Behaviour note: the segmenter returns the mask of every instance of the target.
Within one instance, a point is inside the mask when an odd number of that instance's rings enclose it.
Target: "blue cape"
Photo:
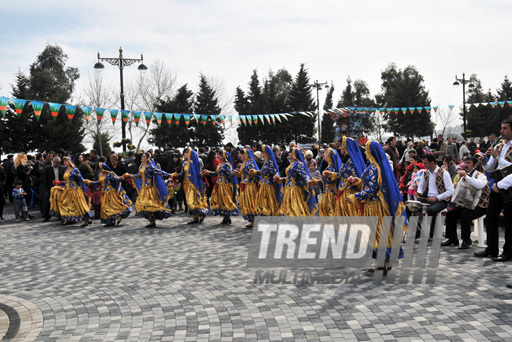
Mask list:
[[[233,186],[233,198],[234,202],[236,200],[236,196],[238,192],[238,180],[236,176],[232,175],[231,178],[231,182]],[[234,167],[230,153],[225,150],[222,150],[223,155],[226,161],[227,161],[231,164],[232,168],[233,171],[234,169]]]
[[[187,162],[188,170],[188,174],[185,174],[185,177],[187,177],[191,183],[202,196],[204,196],[204,183],[202,179],[200,174],[201,170],[201,166],[198,155],[194,150],[189,150],[189,156]]]
[[[345,149],[348,153],[354,165],[355,169],[356,169],[357,177],[361,177],[362,174],[366,167],[363,156],[362,157],[361,151],[357,142],[353,139],[349,137],[344,137],[343,140],[345,144],[344,145]]]
[[[316,198],[313,194],[312,190],[306,185],[305,191],[305,195],[308,202],[308,206],[310,210],[311,214],[317,210],[317,202]],[[297,160],[299,160],[303,165],[305,170],[306,176],[306,181],[312,180],[311,179],[307,165],[305,162],[303,155],[300,149],[293,147],[293,152]]]
[[[249,149],[245,148],[241,151],[249,158],[252,159],[256,171],[260,171],[260,170],[251,151]],[[258,184],[261,179],[261,176],[257,176],[257,175],[253,177],[256,178],[258,178]]]
[[[276,161],[275,156],[271,148],[267,145],[262,145],[263,154],[264,152],[270,159],[274,164],[275,168],[277,171],[276,175],[279,175],[279,166]],[[279,183],[276,187],[276,195],[279,205],[281,205],[283,189],[284,188],[283,184]]]

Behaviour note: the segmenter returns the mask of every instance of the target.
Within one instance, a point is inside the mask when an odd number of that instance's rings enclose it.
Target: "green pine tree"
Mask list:
[[[316,126],[317,120],[317,115],[315,111],[315,101],[313,100],[310,80],[304,64],[301,63],[299,72],[295,78],[290,91],[290,95],[288,105],[290,111],[299,112],[312,112],[315,114],[308,116],[297,114],[293,115],[283,127],[283,134],[287,142],[294,140],[302,143],[315,141]]]
[[[221,145],[224,137],[223,132],[223,127],[218,117],[214,125],[210,115],[208,118],[206,125],[201,122],[194,121],[194,127],[191,136],[191,141],[194,146],[208,146],[212,147]],[[205,76],[201,73],[200,78],[199,91],[197,94],[195,101],[194,110],[196,114],[208,114],[219,115],[221,111],[220,107],[218,105],[218,99],[215,91],[209,84]]]
[[[322,134],[321,132],[322,141],[327,143],[334,142],[336,137],[335,126],[336,121],[332,119],[330,113],[324,113],[323,118],[321,124]],[[324,110],[333,109],[333,100],[334,86],[331,85],[327,93],[326,98],[324,104]]]

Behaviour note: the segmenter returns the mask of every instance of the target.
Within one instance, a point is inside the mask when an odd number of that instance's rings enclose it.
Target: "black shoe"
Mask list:
[[[501,254],[498,256],[493,258],[492,260],[496,262],[500,262],[511,261],[512,259],[512,257],[511,256],[503,255],[505,254]]]
[[[194,219],[194,220],[188,222],[187,224],[194,224],[199,223],[199,220],[198,219]]]
[[[444,241],[441,244],[441,246],[459,246],[459,241],[457,240],[448,239]]]
[[[48,222],[49,221],[49,217],[44,217],[43,221],[41,222]]]
[[[34,219],[35,217],[29,214],[29,219]]]
[[[6,219],[2,217],[4,216],[0,216],[0,220],[4,220]]]
[[[149,224],[144,227],[148,227],[146,228],[152,228],[156,227],[156,223],[154,222],[150,222]]]
[[[87,219],[89,220],[84,221],[84,223],[79,226],[84,227],[85,227],[91,224],[92,224],[92,220],[91,219]]]
[[[470,240],[464,240],[460,246],[459,245],[458,249],[467,249],[472,245],[472,241]]]
[[[484,250],[480,252],[475,252],[473,255],[477,257],[497,257],[497,254],[490,253],[486,248],[485,250]]]
[[[512,288],[512,283],[508,283],[505,285],[509,288]]]
[[[387,275],[388,270],[391,270],[391,267],[386,268],[384,267],[378,267],[377,269],[371,268],[367,270],[368,271],[366,272],[373,273],[377,270],[381,270],[383,271],[383,275]]]
[[[204,219],[205,219],[205,215],[203,213],[199,218],[198,223],[203,223]]]

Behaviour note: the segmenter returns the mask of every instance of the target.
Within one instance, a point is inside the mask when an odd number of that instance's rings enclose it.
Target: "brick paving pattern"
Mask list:
[[[436,285],[375,285],[370,277],[360,284],[317,285],[254,284],[255,269],[245,268],[251,233],[241,218],[235,218],[231,226],[221,226],[219,217],[207,217],[202,225],[187,225],[188,215],[181,213],[158,224],[156,229],[143,228],[147,221],[132,216],[117,227],[102,227],[97,219],[89,227],[61,226],[54,218],[45,224],[39,219],[24,223],[15,223],[13,215],[7,212],[7,221],[0,222],[0,305],[0,339],[16,325],[17,331],[12,340],[29,341],[329,341],[405,341],[414,340],[437,341],[512,341],[512,290],[506,288],[505,283],[512,280],[511,263],[498,263],[473,257],[472,253],[481,249],[475,247],[462,251],[454,247],[442,248]],[[18,326],[10,317],[2,307],[13,308],[19,316]]]

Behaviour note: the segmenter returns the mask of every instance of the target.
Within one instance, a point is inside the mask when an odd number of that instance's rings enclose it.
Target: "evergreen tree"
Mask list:
[[[192,143],[196,146],[220,146],[224,137],[223,134],[223,127],[221,126],[219,117],[213,124],[211,117],[209,115],[205,126],[202,122],[195,121],[194,124],[193,133],[191,137]],[[210,86],[205,76],[201,73],[200,78],[199,91],[196,96],[194,108],[196,114],[208,114],[219,115],[221,111],[220,107],[218,106],[218,102],[215,90]]]
[[[315,103],[312,96],[310,81],[307,71],[304,64],[300,64],[300,69],[292,85],[288,105],[290,111],[294,111],[301,112],[308,111],[315,112]],[[282,125],[284,139],[288,142],[294,140],[302,143],[315,141],[316,124],[317,120],[317,114],[315,113],[311,116],[307,116],[299,114],[296,114],[289,118],[288,122]]]
[[[249,90],[246,96],[238,86],[237,91],[237,95],[235,101],[235,108],[239,113],[239,115],[255,115],[264,113],[264,102],[265,102],[256,69],[254,70],[249,83]],[[240,143],[244,145],[253,145],[260,141],[261,137],[261,132],[262,124],[260,121],[245,125],[241,123],[237,130]],[[239,112],[237,108],[241,108]]]
[[[173,115],[171,125],[168,124],[167,120],[162,120],[161,127],[158,127],[151,129],[149,142],[163,148],[167,144],[168,144],[174,147],[185,147],[190,140],[190,132],[193,128],[188,128],[182,115],[177,123]],[[193,92],[187,89],[187,84],[186,84],[179,88],[173,99],[160,100],[156,107],[158,112],[162,112],[171,114],[174,113],[188,114],[193,112]]]
[[[31,94],[29,93],[30,79],[20,71],[19,70],[16,74],[16,83],[12,88],[12,95],[14,98],[23,99],[29,99],[31,98]]]
[[[336,121],[332,119],[330,113],[324,113],[321,125],[322,133],[321,132],[322,142],[334,142],[336,137],[335,126]],[[324,110],[331,109],[333,108],[333,100],[334,86],[331,85],[326,97],[324,105]]]
[[[408,66],[403,70],[397,69],[396,64],[390,64],[381,74],[382,83],[381,87],[382,93],[376,96],[376,101],[379,106],[388,107],[421,107],[430,106],[430,100],[423,84],[423,76],[418,72],[414,66]],[[401,110],[398,114],[392,113],[386,114],[387,123],[386,128],[395,134],[409,138],[416,136],[422,136],[431,135],[434,128],[434,124],[431,120],[430,113],[423,109],[420,113],[416,109],[411,113],[408,109],[404,114]]]
[[[466,119],[468,135],[472,137],[483,137],[493,133],[498,134],[502,121],[508,117],[509,107],[501,108],[497,105],[495,109],[490,105],[479,105],[477,104],[497,101],[490,91],[485,92],[476,74],[472,74],[469,80],[474,87],[470,88],[466,85],[467,98]],[[506,79],[502,85],[506,92],[508,80]],[[498,90],[498,97],[502,94],[506,96],[505,92],[500,94],[500,90]],[[463,110],[461,110],[460,114],[463,119]]]

